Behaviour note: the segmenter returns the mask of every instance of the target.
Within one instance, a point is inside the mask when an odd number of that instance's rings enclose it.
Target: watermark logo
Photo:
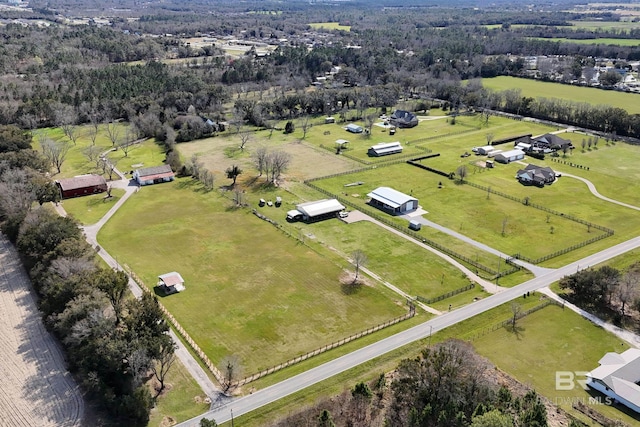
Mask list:
[[[568,391],[573,390],[578,386],[582,387],[584,390],[588,390],[587,384],[588,380],[586,376],[588,372],[584,371],[556,371],[555,376],[555,389],[562,391]]]

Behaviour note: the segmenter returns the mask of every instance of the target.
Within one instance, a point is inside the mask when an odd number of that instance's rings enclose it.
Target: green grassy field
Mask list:
[[[349,188],[348,200],[366,209],[367,193],[380,186],[387,186],[418,198],[419,202],[428,213],[423,217],[443,226],[491,246],[507,254],[519,253],[530,258],[536,258],[583,241],[592,237],[587,228],[559,216],[553,218],[554,224],[550,225],[546,219],[547,214],[514,201],[493,195],[487,199],[487,193],[467,185],[461,185],[433,173],[405,164],[400,164],[313,182],[317,185],[335,194],[344,194],[344,183],[362,181],[363,185]],[[480,175],[488,176],[497,172],[504,176],[505,172],[493,170]],[[444,186],[439,188],[438,183],[443,181]],[[534,246],[529,243],[534,240],[538,241]],[[476,180],[473,174],[468,180]],[[515,171],[508,175],[515,176]],[[510,167],[517,168],[517,164]]]
[[[640,104],[637,94],[628,93],[616,91],[610,91],[593,88],[568,85],[550,82],[546,82],[535,80],[504,76],[494,78],[482,79],[483,86],[489,89],[497,91],[503,91],[509,89],[520,89],[523,96],[536,98],[540,97],[549,98],[560,98],[570,100],[574,102],[583,102],[593,104],[598,104],[609,105],[624,109],[631,114],[636,114],[640,113]]]
[[[568,21],[572,26],[581,29],[588,29],[592,30],[596,29],[607,30],[625,30],[636,29],[640,28],[640,22],[622,21],[599,21]]]
[[[531,39],[548,41],[553,42],[559,42],[579,44],[594,45],[603,45],[626,46],[636,46],[640,45],[640,40],[638,39],[605,38],[587,39],[554,38],[548,38],[536,37]]]
[[[212,360],[217,362],[231,353],[240,357],[246,374],[255,372],[405,313],[404,303],[378,285],[362,286],[355,289],[341,284],[339,279],[347,265],[333,262],[285,235],[270,224],[255,217],[247,210],[235,210],[230,200],[215,193],[203,193],[198,185],[188,178],[168,184],[146,187],[132,197],[98,235],[100,244],[124,261],[150,286],[155,285],[157,275],[174,270],[180,272],[186,281],[186,291],[161,300]]]
[[[176,360],[167,375],[166,382],[166,388],[156,401],[156,405],[151,411],[148,426],[153,427],[165,427],[194,417],[208,410],[210,405],[204,402],[206,396],[201,390],[196,382],[183,365],[180,360]],[[155,390],[152,390],[152,395],[155,395]]]
[[[72,216],[84,225],[90,225],[95,223],[106,214],[125,193],[124,189],[112,189],[111,198],[106,198],[105,193],[63,200],[61,203],[67,213]]]
[[[341,25],[337,22],[321,22],[319,23],[309,23],[310,26],[315,29],[319,29],[336,30],[350,31],[351,27],[346,25]]]
[[[588,400],[590,394],[578,385],[572,390],[556,390],[556,371],[590,371],[599,366],[597,361],[608,352],[621,352],[630,348],[628,344],[571,311],[555,306],[549,306],[518,321],[515,333],[507,327],[487,334],[473,341],[474,346],[479,353],[487,357],[498,367],[534,389],[567,411],[574,412],[570,405],[574,399]],[[590,405],[597,411],[613,419],[620,419],[632,426],[637,424],[640,418],[634,419],[613,407],[602,405]],[[582,381],[585,377],[576,377]]]
[[[67,141],[71,147],[62,166],[60,175],[53,169],[54,178],[63,178],[92,173],[102,174],[102,170],[98,168],[94,162],[90,162],[83,152],[92,142],[88,135],[89,129],[89,125],[85,126],[78,126],[76,131],[79,136],[76,145],[73,145],[71,141],[65,136],[61,128],[46,128],[38,129],[38,133],[55,141]],[[100,126],[96,139],[95,145],[106,151],[112,148],[112,144],[108,137],[105,126]],[[40,150],[39,136],[35,136],[33,140],[32,145],[35,150]],[[124,133],[123,129],[119,132]]]

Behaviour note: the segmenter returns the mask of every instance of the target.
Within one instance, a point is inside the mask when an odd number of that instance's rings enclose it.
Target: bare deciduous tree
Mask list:
[[[300,128],[302,129],[303,133],[303,139],[305,139],[308,131],[311,127],[312,126],[310,118],[307,114],[300,119]]]
[[[100,158],[102,149],[101,148],[94,145],[93,145],[86,147],[83,151],[83,155],[87,158],[89,162],[94,163],[98,168],[100,164]]]
[[[161,346],[156,362],[151,365],[151,369],[160,386],[156,391],[158,396],[164,390],[165,384],[166,376],[176,359],[175,350],[177,345],[171,340],[166,340]]]
[[[355,284],[359,277],[359,273],[361,268],[367,264],[368,259],[365,253],[360,250],[357,250],[352,253],[352,258],[355,270],[355,274],[353,282]]]
[[[520,304],[514,302],[512,303],[511,304],[511,310],[512,312],[511,325],[514,330],[516,326],[516,323],[522,311],[522,308]]]
[[[625,317],[627,305],[632,304],[638,294],[638,285],[640,282],[640,272],[636,270],[630,269],[623,275],[615,289],[614,293],[616,298],[620,304],[620,311],[623,318]]]
[[[501,235],[504,236],[506,235],[506,229],[508,222],[508,217],[505,216],[502,221],[502,224]]]
[[[78,115],[74,108],[70,106],[66,105],[59,105],[56,112],[56,125],[60,127],[67,138],[72,141],[74,146],[76,145],[79,136],[78,129],[76,125],[78,119]]]
[[[460,182],[464,182],[465,178],[467,177],[468,173],[466,165],[460,165],[456,170],[456,174],[458,177]]]
[[[238,357],[234,355],[225,357],[222,361],[220,370],[223,376],[221,385],[224,393],[228,393],[233,387],[236,380],[240,378],[241,374],[241,365]]]
[[[263,172],[268,173],[266,170],[266,166],[268,154],[268,150],[266,146],[261,146],[253,153],[252,157],[257,170],[258,170],[260,176],[262,176]]]
[[[54,141],[49,138],[45,138],[41,143],[44,156],[46,157],[57,170],[58,174],[61,172],[61,168],[66,159],[68,153],[70,149],[70,144],[65,141]]]
[[[282,151],[274,151],[268,155],[267,164],[271,174],[271,183],[275,184],[277,180],[287,169],[291,161],[291,157],[289,153]]]
[[[116,146],[120,139],[121,129],[121,125],[115,121],[111,121],[107,122],[106,127],[107,134],[113,146]]]
[[[244,130],[240,132],[239,131],[240,144],[239,149],[244,152],[247,143],[249,143],[252,139],[252,133],[248,130]]]

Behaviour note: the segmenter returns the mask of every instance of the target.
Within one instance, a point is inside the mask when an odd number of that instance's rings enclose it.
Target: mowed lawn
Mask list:
[[[129,265],[151,288],[157,280],[157,275],[175,270],[181,273],[187,283],[185,292],[160,299],[215,364],[227,355],[238,355],[247,375],[405,313],[404,301],[395,301],[386,290],[376,287],[362,286],[355,292],[346,292],[339,279],[346,264],[337,265],[243,209],[235,210],[230,200],[214,192],[204,193],[189,177],[167,184],[144,187],[126,203],[100,233],[99,242],[122,263]]]
[[[502,328],[473,340],[474,347],[479,353],[488,358],[498,367],[534,389],[566,410],[572,412],[571,404],[575,398],[587,401],[590,395],[578,383],[573,390],[556,390],[556,371],[587,372],[599,367],[598,362],[607,352],[622,352],[630,348],[628,344],[570,310],[554,306],[549,306],[518,321],[516,334],[508,328]],[[630,425],[637,425],[638,421],[631,418],[615,408],[602,405],[590,405],[596,410],[611,418],[621,419]],[[575,380],[585,380],[584,376],[577,376]]]
[[[111,191],[112,198],[107,198],[105,193],[80,197],[63,200],[61,203],[67,213],[77,219],[81,224],[86,225],[96,224],[117,202],[126,192],[122,189],[116,188]]]
[[[549,82],[505,76],[481,79],[484,87],[491,90],[500,91],[511,89],[520,89],[522,96],[537,98],[559,98],[569,100],[575,102],[582,102],[591,104],[608,105],[621,108],[625,110],[630,114],[636,114],[640,113],[640,104],[638,95],[636,94],[585,87],[575,86]]]
[[[487,199],[487,192],[467,185],[460,185],[439,175],[405,164],[398,164],[343,176],[316,181],[315,184],[335,194],[347,194],[350,201],[369,209],[373,209],[364,203],[368,200],[367,193],[380,186],[387,186],[418,198],[420,204],[428,213],[422,216],[427,219],[480,242],[484,243],[509,255],[519,253],[530,258],[537,258],[589,239],[595,235],[596,231],[589,233],[586,227],[558,216],[553,217],[553,223],[547,223],[547,213],[505,198],[490,194]],[[344,192],[344,183],[363,181],[363,185],[348,188],[348,193]],[[496,172],[485,172],[484,176]],[[441,181],[443,188],[438,188]]]

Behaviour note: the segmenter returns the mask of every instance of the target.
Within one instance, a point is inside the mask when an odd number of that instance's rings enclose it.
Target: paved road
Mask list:
[[[516,298],[529,291],[533,291],[543,288],[567,275],[574,273],[581,268],[595,265],[634,249],[640,247],[640,237],[637,237],[530,280],[522,284],[443,315],[358,350],[252,394],[227,403],[213,410],[178,425],[181,426],[198,426],[202,418],[214,419],[219,423],[231,420],[231,410],[237,416],[247,413],[354,367],[415,341],[426,338],[431,334],[477,315]]]

